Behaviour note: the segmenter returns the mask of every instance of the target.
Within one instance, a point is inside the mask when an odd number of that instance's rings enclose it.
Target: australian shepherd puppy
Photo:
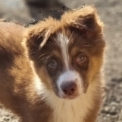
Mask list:
[[[49,18],[31,27],[27,28],[14,24],[1,22],[0,25],[0,101],[6,108],[10,109],[19,116],[22,122],[95,122],[101,104],[103,88],[102,69],[105,43],[103,37],[102,27],[103,25],[98,16],[95,8],[91,6],[85,6],[80,9],[68,11],[63,14],[61,20],[56,20],[52,18]]]

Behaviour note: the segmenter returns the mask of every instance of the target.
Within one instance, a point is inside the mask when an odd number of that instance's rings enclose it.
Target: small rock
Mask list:
[[[104,109],[105,112],[109,112],[110,110],[110,109],[107,105]]]

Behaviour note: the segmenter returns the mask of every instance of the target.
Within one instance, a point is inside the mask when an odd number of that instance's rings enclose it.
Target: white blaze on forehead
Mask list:
[[[69,64],[69,60],[68,49],[69,40],[67,36],[61,33],[60,32],[57,36],[58,40],[60,44],[61,49],[64,61],[66,68],[69,69],[69,65],[67,64]]]

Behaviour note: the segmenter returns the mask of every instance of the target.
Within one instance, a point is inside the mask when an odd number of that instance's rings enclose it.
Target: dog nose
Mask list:
[[[70,96],[74,94],[76,90],[77,86],[75,82],[69,82],[62,84],[61,89],[62,87],[62,91],[63,91],[65,95]]]

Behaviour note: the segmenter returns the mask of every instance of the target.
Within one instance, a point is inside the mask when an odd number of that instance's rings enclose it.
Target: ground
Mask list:
[[[48,3],[52,7],[47,6],[43,0],[37,0],[35,1],[39,1],[38,5],[33,2],[34,0],[30,0],[32,2],[30,3],[28,8],[24,3],[23,0],[19,1],[20,0],[13,0],[11,3],[9,0],[3,1],[5,0],[0,0],[0,18],[4,18],[10,21],[18,22],[22,24],[27,26],[30,23],[34,23],[41,19],[43,19],[44,16],[48,16],[50,13],[53,17],[54,16],[60,17],[58,15],[63,12],[62,5],[64,9],[67,8],[63,6],[67,6],[69,8],[75,8],[81,6],[85,4],[91,4],[95,5],[101,18],[105,25],[104,30],[104,36],[106,43],[105,67],[104,71],[105,73],[105,81],[107,86],[106,89],[106,97],[100,113],[98,118],[98,122],[122,122],[122,55],[122,8],[122,1],[120,0],[81,0],[59,0],[61,1],[54,0],[50,0],[50,4],[48,1]],[[1,106],[0,107],[0,122],[17,122],[16,116],[6,110]],[[35,4],[36,8],[32,6]],[[54,8],[51,11],[50,8]],[[43,7],[45,5],[46,9]],[[28,2],[29,0],[26,0]]]

